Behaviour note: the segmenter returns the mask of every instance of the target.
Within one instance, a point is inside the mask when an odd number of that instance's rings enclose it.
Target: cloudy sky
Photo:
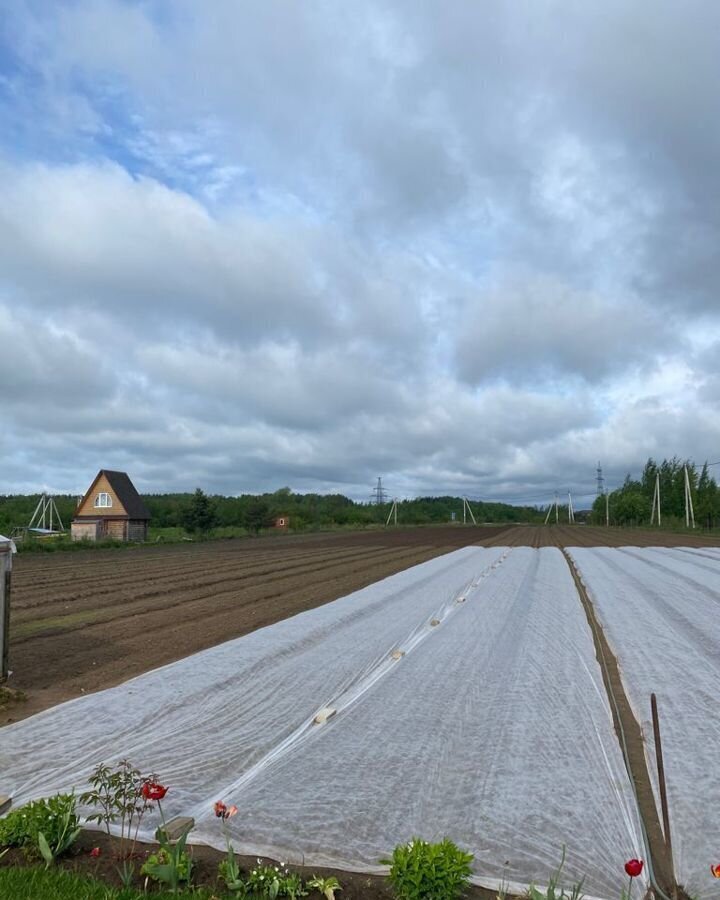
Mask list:
[[[204,489],[225,494],[291,487],[367,498],[379,474],[393,495],[458,492],[479,498],[545,502],[557,488],[591,500],[598,459],[612,488],[649,455],[720,459],[720,5],[712,0],[577,3],[566,0],[443,3],[414,0],[210,0],[0,0],[0,492],[83,491],[99,467],[127,470],[141,491]]]

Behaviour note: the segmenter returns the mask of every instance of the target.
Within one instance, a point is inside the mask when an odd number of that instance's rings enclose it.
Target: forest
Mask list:
[[[199,488],[193,493],[145,494],[143,499],[151,514],[151,534],[180,529],[192,533],[217,531],[227,533],[234,528],[255,532],[272,526],[278,516],[288,517],[292,531],[311,530],[338,527],[365,527],[384,524],[391,510],[392,503],[378,504],[354,501],[341,494],[299,494],[285,487],[274,492],[257,495],[245,494],[237,496],[207,495]],[[446,522],[463,520],[463,499],[458,497],[440,496],[397,501],[397,520],[399,525],[437,524]],[[534,507],[485,502],[471,502],[470,506],[478,523],[542,522],[541,513]],[[15,528],[27,526],[39,499],[39,495],[0,495],[0,533],[9,534]],[[55,495],[55,501],[64,525],[68,528],[79,498],[67,495]]]
[[[606,511],[609,511],[610,525],[649,525],[651,520],[654,493],[658,474],[660,487],[660,510],[663,526],[668,527],[684,526],[686,513],[685,504],[685,466],[688,472],[696,527],[712,528],[720,523],[720,493],[707,461],[700,471],[692,461],[672,457],[659,463],[651,458],[646,462],[639,481],[627,476],[622,486],[605,496],[598,496],[593,505],[590,519],[593,524],[606,524]]]

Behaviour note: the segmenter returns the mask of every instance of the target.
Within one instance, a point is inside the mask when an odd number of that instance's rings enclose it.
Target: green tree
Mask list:
[[[715,480],[709,475],[707,461],[703,467],[698,483],[695,507],[695,514],[698,522],[711,529],[720,515],[720,494]]]
[[[244,527],[256,534],[264,527],[268,527],[271,523],[271,514],[269,505],[266,499],[261,496],[251,498],[244,509],[243,520]]]
[[[205,534],[211,531],[217,524],[217,517],[215,505],[201,488],[197,488],[182,513],[182,523],[185,529],[191,534],[198,533]]]

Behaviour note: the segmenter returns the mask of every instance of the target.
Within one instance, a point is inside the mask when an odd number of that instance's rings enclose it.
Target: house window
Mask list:
[[[107,508],[112,507],[112,499],[109,493],[102,492],[97,495],[95,499],[95,504],[94,504],[96,508]]]

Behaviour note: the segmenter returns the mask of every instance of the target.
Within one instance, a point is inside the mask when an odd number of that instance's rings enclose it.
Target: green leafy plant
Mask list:
[[[47,868],[75,842],[82,829],[78,825],[78,820],[75,811],[75,800],[74,795],[70,795],[73,804],[68,803],[64,813],[56,817],[48,839],[43,831],[38,832],[38,845],[40,853],[45,861]]]
[[[172,893],[177,893],[182,882],[189,883],[192,869],[192,860],[185,848],[190,829],[188,828],[174,843],[169,840],[167,826],[160,801],[165,797],[168,788],[155,781],[147,781],[142,785],[141,792],[146,800],[157,802],[163,826],[156,831],[155,836],[161,847],[155,854],[151,855],[143,866],[141,872],[154,880],[167,885]]]
[[[579,882],[566,889],[560,885],[560,881],[566,858],[566,849],[563,845],[561,861],[557,869],[550,878],[547,889],[544,891],[539,890],[534,884],[531,884],[528,893],[529,900],[581,900],[584,896],[583,890],[584,878]]]
[[[335,900],[335,891],[343,890],[335,877],[322,878],[314,875],[311,880],[307,882],[307,886],[312,889],[319,891],[328,900]]]
[[[49,798],[33,801],[11,812],[0,821],[0,847],[21,847],[29,857],[42,858],[48,863],[47,851],[51,854],[50,862],[61,853],[66,851],[76,838],[80,829],[76,809],[76,798],[74,794],[57,794]]]
[[[123,885],[127,890],[131,885],[135,871],[133,860],[139,831],[144,815],[153,808],[153,799],[145,789],[146,785],[156,783],[157,775],[144,775],[125,758],[112,768],[104,764],[98,765],[88,780],[93,789],[80,795],[80,803],[96,809],[86,817],[88,822],[96,822],[104,827],[109,837],[111,824],[120,823],[120,836],[117,845],[117,856],[121,861],[117,871]]]
[[[286,872],[284,876],[280,880],[280,887],[278,896],[290,898],[290,900],[294,900],[307,895],[304,884],[300,876],[295,873],[290,873]]]
[[[226,859],[219,866],[219,876],[225,883],[227,888],[238,897],[246,897],[248,893],[248,886],[242,879],[239,867],[235,856],[234,849],[230,840],[227,828],[227,821],[239,812],[235,805],[227,806],[222,800],[214,803],[214,812],[216,817],[221,819],[224,838],[226,843],[227,853]]]
[[[158,882],[167,885],[171,893],[178,893],[181,883],[189,883],[192,869],[192,861],[189,854],[185,848],[188,833],[186,831],[176,843],[172,844],[166,842],[154,853],[150,855],[142,867],[141,873]]]
[[[243,879],[232,847],[230,847],[226,859],[220,862],[218,869],[219,878],[223,881],[227,889],[234,894],[236,898],[244,898],[249,896],[249,889],[246,883]]]
[[[247,880],[247,884],[254,896],[261,898],[268,898],[268,900],[275,900],[279,895],[282,875],[277,866],[266,866],[259,863],[249,874]]]
[[[80,802],[85,806],[94,807],[96,811],[87,815],[87,822],[96,822],[104,827],[110,838],[110,824],[120,823],[120,835],[118,853],[119,859],[128,859],[133,856],[139,829],[145,813],[154,808],[150,797],[143,794],[143,786],[149,783],[156,783],[157,775],[144,775],[127,760],[123,759],[113,768],[103,764],[97,766],[88,780],[93,789],[80,795]]]
[[[460,896],[469,883],[473,855],[459,849],[448,837],[437,843],[430,843],[414,836],[407,844],[398,845],[393,852],[392,859],[380,861],[391,866],[389,876],[394,891],[399,900],[454,900]]]

